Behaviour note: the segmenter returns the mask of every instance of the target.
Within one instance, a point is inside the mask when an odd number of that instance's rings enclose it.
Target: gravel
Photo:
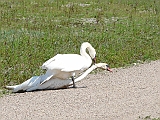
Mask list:
[[[0,120],[54,120],[58,120],[62,119],[67,120],[83,119],[88,120],[96,120],[100,119],[113,120],[137,120],[142,119],[148,116],[151,118],[160,118],[160,60],[152,61],[152,62],[125,68],[118,68],[113,69],[113,73],[106,72],[101,72],[96,74],[92,74],[88,75],[85,79],[75,84],[79,87],[75,89],[74,88],[66,89],[52,90],[38,91],[21,93],[17,93],[9,95],[6,95],[0,98]]]

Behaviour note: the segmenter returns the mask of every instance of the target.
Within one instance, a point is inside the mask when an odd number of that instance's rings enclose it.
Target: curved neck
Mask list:
[[[85,57],[87,59],[92,61],[90,56],[87,54],[86,49],[90,50],[88,45],[82,45],[80,51],[81,56]]]

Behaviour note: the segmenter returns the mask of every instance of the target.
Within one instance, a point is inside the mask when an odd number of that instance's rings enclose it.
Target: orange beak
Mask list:
[[[112,72],[112,71],[108,66],[107,71]]]

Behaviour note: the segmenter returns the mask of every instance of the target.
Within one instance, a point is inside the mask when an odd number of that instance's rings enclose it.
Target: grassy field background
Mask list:
[[[39,75],[43,73],[40,67],[45,61],[59,53],[75,53],[79,54],[79,51],[81,43],[87,41],[93,45],[97,52],[97,62],[107,62],[112,67],[121,67],[135,62],[160,59],[160,0],[0,0],[0,56],[0,87],[10,84],[18,84],[35,75]]]

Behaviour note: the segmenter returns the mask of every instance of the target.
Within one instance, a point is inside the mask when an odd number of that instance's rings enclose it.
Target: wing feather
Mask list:
[[[76,54],[57,54],[57,55],[47,61],[42,65],[42,69],[52,70],[55,69],[63,71],[68,72],[79,70],[85,69],[86,67],[86,59],[80,55]]]

